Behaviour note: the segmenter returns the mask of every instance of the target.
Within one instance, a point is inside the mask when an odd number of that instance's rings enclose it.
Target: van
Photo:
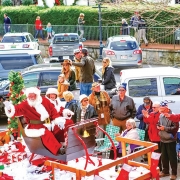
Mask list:
[[[35,64],[41,64],[45,62],[43,60],[40,53],[33,50],[34,51],[26,52],[22,52],[4,51],[0,51],[0,80],[6,79],[8,78],[8,74],[11,70],[16,71],[20,71],[25,68],[31,66]]]
[[[121,70],[120,73],[120,84],[125,83],[127,84],[127,88],[126,95],[127,95],[133,98],[135,103],[137,109],[143,102],[143,97],[148,96],[150,97],[153,102],[155,101],[159,101],[159,102],[167,100],[169,108],[174,112],[172,113],[179,113],[180,115],[180,69],[171,67],[159,67],[155,68],[151,68],[133,69],[129,69]]]

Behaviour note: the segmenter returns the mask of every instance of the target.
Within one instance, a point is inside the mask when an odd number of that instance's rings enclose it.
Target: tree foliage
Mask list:
[[[22,5],[28,6],[33,4],[33,0],[22,0]]]
[[[3,6],[12,6],[13,5],[12,0],[2,0],[1,3]]]
[[[19,104],[19,103],[23,101],[26,97],[23,91],[24,85],[24,81],[21,74],[22,73],[11,71],[9,74],[8,78],[10,82],[10,88],[8,96],[9,96],[9,100],[12,101],[13,105]],[[12,133],[14,129],[18,129],[18,122],[16,117],[11,117],[13,118],[8,118],[8,125],[9,133]]]

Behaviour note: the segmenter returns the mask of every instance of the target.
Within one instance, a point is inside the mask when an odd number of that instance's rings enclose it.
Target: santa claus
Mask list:
[[[71,111],[66,109],[64,109],[66,101],[60,101],[59,97],[58,96],[58,90],[55,88],[48,88],[47,92],[45,97],[52,103],[59,114],[61,117],[62,115],[65,120],[65,124],[64,127],[66,128],[62,129],[60,129],[52,120],[52,131],[57,140],[63,144],[64,146],[65,144],[65,139],[67,135],[68,128],[74,124],[71,118],[73,117],[71,116],[75,114]]]
[[[25,128],[25,134],[30,137],[41,137],[42,141],[44,145],[49,151],[55,155],[60,154],[64,154],[65,152],[65,147],[59,142],[58,141],[53,134],[46,126],[47,119],[49,119],[53,124],[58,126],[60,129],[64,129],[65,123],[66,123],[66,119],[60,116],[59,114],[52,103],[46,98],[45,97],[41,97],[41,92],[38,88],[34,87],[30,87],[25,90],[25,93],[28,99],[24,101],[17,105],[12,105],[12,103],[8,101],[4,101],[5,107],[5,112],[8,117],[20,116],[24,116],[27,121],[28,125]]]

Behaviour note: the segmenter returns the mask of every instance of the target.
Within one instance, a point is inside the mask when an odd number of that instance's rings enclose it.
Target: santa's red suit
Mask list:
[[[65,122],[64,129],[61,129],[57,126],[59,125],[53,125],[52,131],[54,135],[59,142],[65,142],[66,135],[69,127],[73,125],[74,124],[72,120],[70,119],[74,113],[69,111],[68,113],[73,113],[71,114],[70,114],[70,118],[67,118],[69,117],[65,114],[66,112],[64,110],[65,104],[65,102],[60,101],[60,99],[58,97],[58,92],[56,88],[48,88],[47,93],[46,91],[46,95],[45,97],[52,103],[59,114],[60,116],[64,116]],[[47,96],[51,94],[56,94],[57,98],[54,100],[52,100]],[[64,112],[64,114],[62,113]]]
[[[24,116],[27,121],[28,125],[25,128],[25,134],[30,137],[41,137],[43,143],[46,148],[56,156],[58,152],[62,145],[60,144],[54,136],[52,132],[48,130],[48,128],[43,123],[48,117],[55,125],[59,125],[59,127],[63,129],[64,128],[65,120],[62,116],[61,118],[59,114],[57,111],[54,107],[54,106],[47,98],[43,97],[40,96],[40,90],[36,88],[27,88],[25,93],[26,93],[27,98],[29,93],[35,93],[37,96],[35,105],[30,105],[30,103],[28,99],[20,104],[16,105],[10,105],[10,111],[5,106],[5,111],[7,116],[9,117],[20,116]]]

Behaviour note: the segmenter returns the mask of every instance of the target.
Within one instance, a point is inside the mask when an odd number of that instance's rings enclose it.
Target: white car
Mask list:
[[[13,49],[32,49],[37,50],[39,49],[39,45],[37,41],[32,35],[33,34],[31,34],[27,32],[22,32],[24,33],[7,33],[4,35],[0,44],[0,50]]]
[[[131,97],[132,97],[138,109],[139,105],[143,104],[143,99],[145,96],[149,96],[153,102],[155,101],[159,101],[159,102],[167,100],[169,102],[168,104],[169,108],[174,112],[172,113],[180,113],[180,69],[171,67],[159,67],[155,68],[149,68],[135,69],[131,69],[121,70],[120,75],[120,84],[125,83],[127,84],[126,89],[127,89],[126,94]]]

